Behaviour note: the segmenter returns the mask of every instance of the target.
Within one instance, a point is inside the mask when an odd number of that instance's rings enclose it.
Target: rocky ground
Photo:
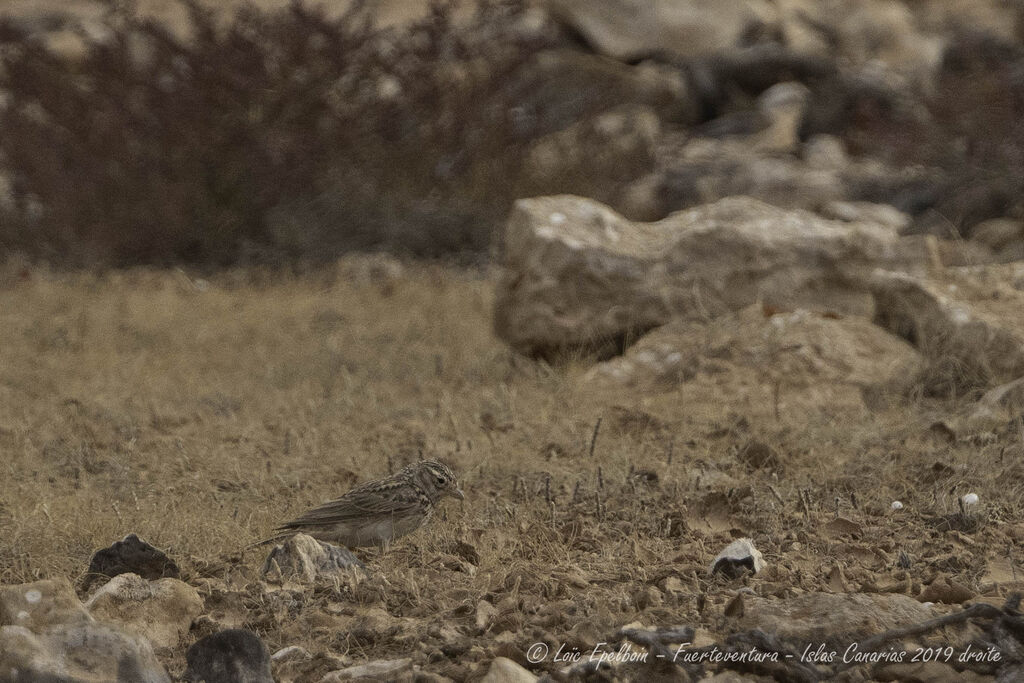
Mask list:
[[[956,325],[1024,349],[1017,332],[995,310],[1019,297],[1020,273],[1011,268],[944,269],[925,278],[896,280],[920,300],[907,311],[886,303],[885,327],[857,315],[754,304],[706,321],[673,321],[642,336],[623,356],[596,363],[583,354],[551,364],[514,353],[492,334],[494,294],[508,282],[490,274],[352,258],[333,270],[297,277],[243,271],[197,281],[181,273],[137,270],[100,276],[65,276],[25,269],[8,273],[3,293],[3,512],[3,620],[49,638],[5,628],[4,663],[10,665],[87,627],[146,637],[172,676],[185,672],[185,650],[202,637],[233,627],[253,631],[277,657],[271,666],[277,680],[319,681],[332,671],[384,660],[418,680],[475,679],[504,656],[539,674],[559,676],[576,662],[554,661],[554,653],[616,642],[621,628],[695,628],[695,645],[724,644],[730,634],[762,628],[802,651],[801,643],[841,650],[888,629],[959,611],[962,603],[1001,605],[1021,584],[1021,393],[1017,386],[951,399],[941,393],[976,374],[886,331],[920,314],[922,329]],[[397,544],[387,556],[360,551],[367,574],[262,573],[267,549],[245,549],[298,511],[422,456],[451,461],[463,478],[466,502],[449,502],[434,524]],[[90,556],[131,531],[167,553],[175,568],[146,554],[125,562],[150,578],[107,583],[90,573]],[[737,537],[750,537],[765,561],[757,575],[708,575],[713,558]],[[900,648],[997,642],[983,621],[896,640]],[[953,659],[918,679],[910,664],[852,667],[848,680],[937,680],[963,667]],[[911,302],[884,279],[873,300]],[[526,660],[538,641],[552,650],[540,663]],[[43,595],[41,617],[24,600],[32,589]],[[644,679],[656,669],[626,669],[615,676]],[[672,673],[698,679],[721,664]],[[1002,364],[1012,376],[1012,357],[1000,350],[990,365]],[[929,287],[960,294],[937,303]],[[983,361],[984,347],[973,345],[968,358]],[[973,492],[979,500],[962,508],[958,500]],[[772,675],[766,668],[740,666],[747,673]]]
[[[0,680],[148,681],[547,680],[1014,681],[1024,677],[1024,559],[1024,264],[1021,96],[1021,7],[1011,2],[612,2],[553,0],[532,5],[518,30],[553,40],[517,76],[525,163],[508,187],[533,189],[492,226],[494,260],[470,267],[369,253],[295,268],[131,268],[71,272],[10,255],[0,272]],[[448,500],[430,525],[381,551],[346,552],[300,536],[279,547],[250,547],[277,525],[317,503],[425,457],[443,459],[459,473],[465,501]],[[73,55],[78,37],[45,20],[38,33]]]

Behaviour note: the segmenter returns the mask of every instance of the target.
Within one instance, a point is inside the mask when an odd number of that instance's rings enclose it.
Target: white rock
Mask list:
[[[709,574],[713,575],[720,572],[727,576],[732,577],[740,575],[745,571],[750,571],[755,574],[763,570],[766,565],[762,554],[754,545],[750,538],[741,538],[731,543],[718,554],[709,567]]]

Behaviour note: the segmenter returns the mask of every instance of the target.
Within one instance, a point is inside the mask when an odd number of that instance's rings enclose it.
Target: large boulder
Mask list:
[[[128,631],[145,637],[157,648],[177,646],[181,636],[188,632],[192,622],[203,610],[203,600],[194,588],[176,579],[166,578],[151,582],[131,573],[117,575],[100,588],[86,601],[86,607],[97,620],[118,625]]]
[[[105,683],[111,681],[130,681],[134,683],[170,683],[170,678],[156,657],[151,646],[144,638],[128,635],[112,626],[89,622],[52,626],[36,633],[22,626],[0,626],[0,676],[1,680],[91,683]]]
[[[598,202],[574,196],[554,196],[517,200],[509,219],[505,237],[506,270],[498,285],[495,314],[495,332],[517,350],[534,356],[581,348],[608,352],[620,349],[623,341],[675,319],[706,319],[759,302],[779,311],[803,308],[820,312],[871,314],[870,296],[861,282],[877,266],[902,267],[919,255],[907,253],[892,228],[870,223],[843,223],[824,219],[808,212],[780,209],[746,197],[735,197],[675,214],[655,223],[631,222]]]

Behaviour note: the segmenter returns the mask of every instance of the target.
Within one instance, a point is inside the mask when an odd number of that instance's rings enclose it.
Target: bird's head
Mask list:
[[[458,485],[457,477],[450,467],[437,461],[431,460],[426,460],[415,464],[416,474],[419,481],[427,491],[433,493],[436,500],[448,495],[463,501],[464,494]]]

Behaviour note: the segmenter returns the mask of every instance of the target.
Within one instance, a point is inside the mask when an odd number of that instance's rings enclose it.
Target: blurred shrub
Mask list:
[[[187,262],[207,265],[330,256],[350,248],[387,247],[428,255],[486,250],[494,222],[502,218],[512,197],[531,135],[515,125],[513,103],[504,82],[551,39],[543,30],[526,28],[524,2],[483,2],[473,17],[455,22],[450,5],[437,5],[421,21],[400,30],[374,28],[360,5],[336,20],[298,2],[286,10],[262,11],[246,6],[227,17],[216,16],[193,0],[182,0],[190,16],[185,36],[122,5],[110,5],[103,32],[85,39],[85,55],[66,57],[9,24],[0,28],[0,162],[11,186],[0,225],[0,249],[21,251],[67,265]]]

